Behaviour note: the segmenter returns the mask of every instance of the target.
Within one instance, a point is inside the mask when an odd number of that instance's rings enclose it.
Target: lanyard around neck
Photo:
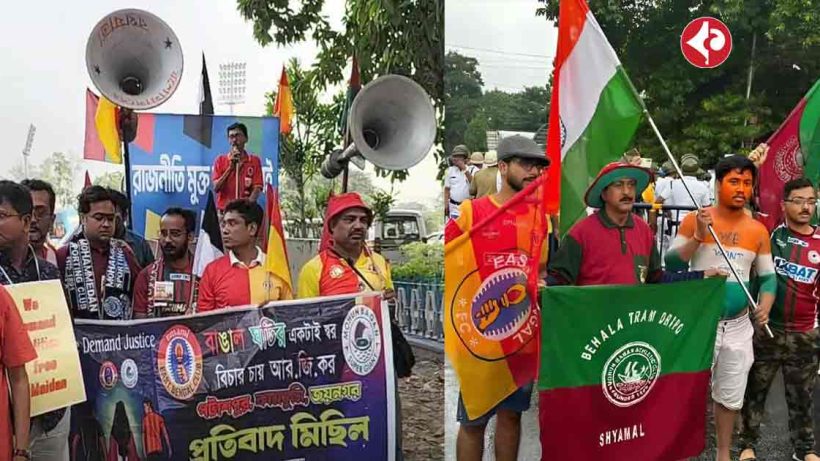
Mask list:
[[[27,256],[30,251],[33,260],[34,258],[36,272],[37,276],[37,281],[41,281],[40,275],[40,271],[38,259],[35,252],[31,245],[28,245]],[[8,285],[13,285],[14,283],[9,276],[1,264],[0,266],[0,271],[6,280]]]

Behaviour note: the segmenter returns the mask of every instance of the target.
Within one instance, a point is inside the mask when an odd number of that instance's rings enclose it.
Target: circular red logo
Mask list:
[[[681,50],[687,61],[699,68],[713,68],[719,66],[729,57],[732,47],[732,39],[731,34],[727,26],[719,20],[711,17],[700,17],[690,22],[684,29],[681,35],[680,44]]]

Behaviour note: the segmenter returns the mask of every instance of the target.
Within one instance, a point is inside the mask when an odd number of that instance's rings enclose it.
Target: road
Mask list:
[[[761,428],[762,438],[757,454],[759,460],[774,461],[787,461],[791,459],[792,451],[788,433],[787,411],[785,402],[782,377],[778,374],[772,387],[767,402],[767,415]],[[456,407],[458,395],[458,380],[452,367],[447,363],[445,367],[445,460],[455,460],[455,440],[458,427],[456,420]],[[522,439],[519,451],[519,459],[529,461],[541,459],[537,415],[537,393],[534,391],[531,408],[522,417]],[[703,454],[695,459],[699,461],[714,460],[714,434],[711,415],[709,418],[707,447]],[[492,461],[492,436],[494,429],[494,419],[489,424],[486,437],[484,461]],[[815,421],[820,421],[820,390],[816,386],[814,395],[815,407]],[[816,428],[816,437],[820,440],[820,431]],[[734,460],[739,453],[734,451]]]

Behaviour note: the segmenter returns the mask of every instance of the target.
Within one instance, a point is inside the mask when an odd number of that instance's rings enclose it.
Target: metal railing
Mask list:
[[[687,213],[697,210],[697,207],[693,205],[683,206],[659,205],[661,206],[644,203],[638,203],[633,205],[634,212],[646,220],[655,233],[655,242],[663,265],[664,256],[676,234],[683,218]],[[656,211],[657,216],[654,221],[650,218],[650,211]]]
[[[394,283],[397,301],[395,318],[403,332],[410,335],[438,342],[444,342],[443,321],[443,298],[444,284],[437,280],[426,282],[396,281]]]

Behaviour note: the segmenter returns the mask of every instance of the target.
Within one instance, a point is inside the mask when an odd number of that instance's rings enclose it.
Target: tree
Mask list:
[[[118,171],[116,172],[108,172],[93,179],[92,184],[121,191],[123,191],[123,185],[124,173]]]
[[[408,76],[423,87],[431,97],[437,113],[439,127],[436,146],[441,143],[444,105],[443,62],[443,38],[444,0],[408,0],[404,1],[352,0],[345,1],[344,31],[334,30],[322,13],[326,0],[315,0],[308,2],[237,0],[238,10],[245,19],[254,23],[254,39],[263,46],[274,44],[285,46],[311,39],[320,50],[311,71],[315,86],[321,89],[344,80],[343,70],[353,55],[357,57],[363,82],[369,82],[375,75],[396,74]],[[403,179],[407,172],[393,172],[393,179]],[[437,158],[442,154],[436,151]]]
[[[313,217],[307,199],[306,186],[319,170],[322,161],[325,155],[340,138],[336,131],[336,112],[333,105],[320,102],[319,97],[320,90],[316,83],[315,72],[302,70],[296,59],[290,59],[286,70],[291,88],[295,110],[292,133],[280,136],[280,167],[293,186],[282,188],[282,210],[289,218],[297,222],[297,237],[306,237],[308,233],[308,225]],[[277,92],[272,92],[267,95],[268,100],[266,109],[267,115],[272,115]]]
[[[473,150],[482,152],[487,150],[487,139],[488,121],[485,112],[482,110],[475,114],[469,123],[464,133],[464,143]]]
[[[444,150],[449,153],[456,145],[465,144],[465,135],[468,125],[481,107],[483,81],[479,72],[477,59],[452,52],[448,52],[445,58],[445,93],[447,106],[444,133]],[[467,144],[470,149],[475,147]]]
[[[820,11],[804,0],[723,0],[695,3],[685,0],[667,0],[662,2],[590,0],[590,7],[637,89],[641,92],[652,116],[673,152],[679,155],[689,151],[701,157],[706,167],[711,167],[722,154],[742,152],[768,136],[783,120],[809,88],[820,71],[820,16]],[[691,19],[706,15],[723,19],[732,33],[733,49],[729,59],[717,68],[706,71],[694,67],[684,60],[677,46],[680,32]],[[647,123],[643,123],[634,143],[657,160],[666,157]],[[555,21],[558,11],[558,1],[538,0],[543,4],[535,13]],[[750,65],[754,69],[750,95],[746,98]],[[708,124],[717,119],[722,130]],[[731,134],[726,133],[727,123],[732,125]]]
[[[26,177],[22,164],[17,164],[12,167],[9,175],[11,180],[18,182],[28,178],[37,178],[45,181],[51,184],[55,191],[58,207],[75,206],[76,200],[76,196],[74,193],[74,176],[78,169],[78,166],[75,159],[61,152],[54,152],[48,158],[38,165],[29,165],[29,175]]]

